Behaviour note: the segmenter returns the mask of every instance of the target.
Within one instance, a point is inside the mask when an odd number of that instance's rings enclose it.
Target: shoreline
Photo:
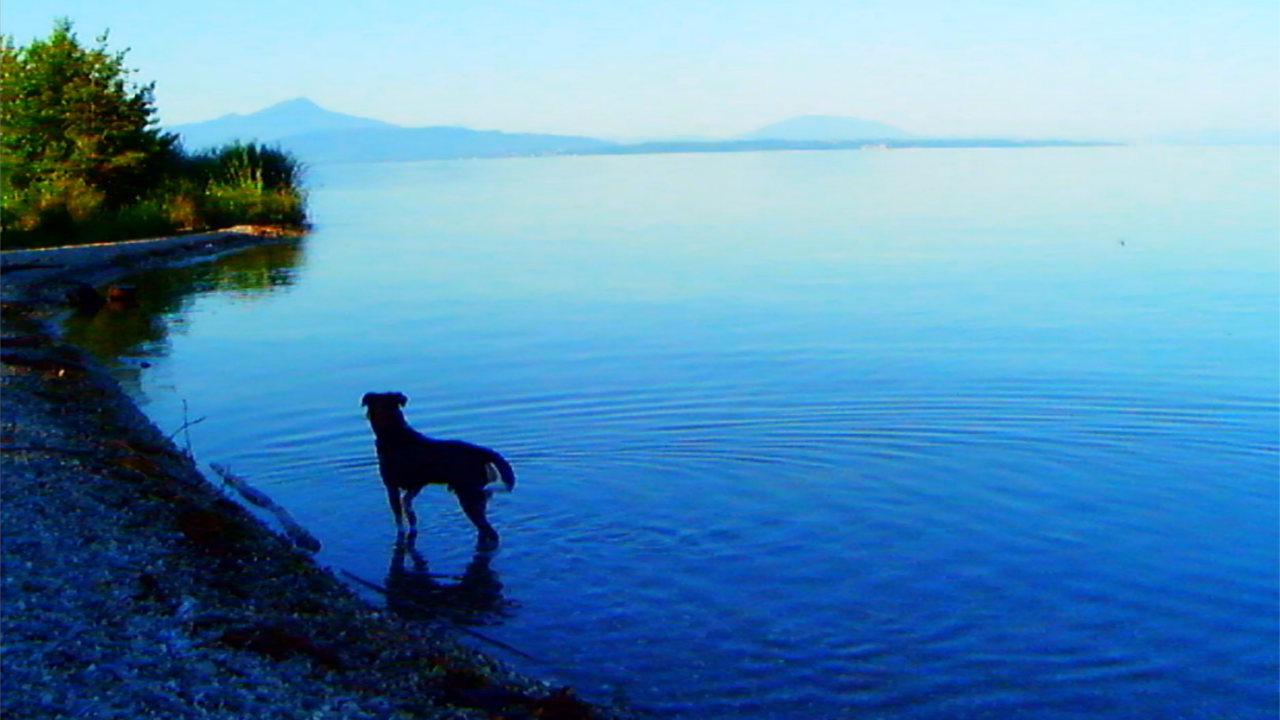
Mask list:
[[[64,299],[56,290],[68,283],[97,286],[141,270],[212,261],[223,255],[253,246],[281,242],[300,237],[303,233],[250,226],[239,226],[225,230],[130,241],[0,251],[0,296],[4,301],[58,304]]]
[[[102,285],[141,269],[203,262],[254,245],[280,241],[279,236],[237,230],[143,241],[0,253],[2,426],[0,430],[0,524],[4,527],[0,557],[0,620],[4,646],[0,661],[0,706],[6,717],[237,718],[534,718],[573,720],[631,717],[630,711],[585,703],[571,691],[522,676],[500,661],[458,642],[449,624],[406,621],[361,599],[351,588],[204,478],[193,462],[158,430],[92,356],[61,339],[55,322],[64,314],[67,288]]]

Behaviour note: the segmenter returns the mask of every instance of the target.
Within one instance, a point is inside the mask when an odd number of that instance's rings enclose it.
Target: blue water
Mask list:
[[[202,291],[172,309],[155,337],[125,352],[126,367],[146,356],[154,367],[130,375],[148,410],[167,431],[206,415],[186,433],[199,460],[226,464],[284,504],[325,543],[320,561],[425,596],[460,595],[463,619],[539,659],[506,656],[522,670],[675,718],[1266,718],[1277,714],[1280,382],[1280,170],[1274,150],[1093,148],[740,154],[325,166],[312,170],[315,233],[264,290]],[[505,539],[497,556],[473,557],[473,531],[446,491],[425,492],[418,504],[425,526],[416,548],[436,578],[392,573],[394,533],[358,400],[370,389],[406,392],[408,419],[426,433],[483,443],[507,454],[520,476],[516,493],[497,497],[490,514]]]

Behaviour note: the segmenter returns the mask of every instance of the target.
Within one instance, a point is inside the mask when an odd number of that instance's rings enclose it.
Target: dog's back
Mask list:
[[[380,436],[377,441],[379,461],[384,481],[403,489],[413,489],[429,484],[445,484],[453,489],[482,487],[492,482],[500,481],[510,490],[514,488],[515,477],[510,465],[495,451],[459,440],[435,440],[411,430],[412,435],[402,434],[385,439]]]

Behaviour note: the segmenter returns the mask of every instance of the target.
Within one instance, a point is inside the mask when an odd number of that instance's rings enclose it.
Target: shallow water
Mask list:
[[[161,427],[175,433],[202,461],[226,464],[284,505],[325,544],[319,559],[394,589],[401,610],[426,597],[540,660],[510,657],[518,666],[601,697],[617,693],[663,716],[697,718],[1244,718],[1272,716],[1277,706],[1278,406],[1280,391],[1280,174],[1274,150],[1091,148],[1084,149],[781,153],[325,166],[313,171],[316,232],[298,247],[262,249],[212,266],[140,277],[148,307],[70,323],[69,334],[120,360],[120,373]],[[403,390],[418,429],[500,448],[520,475],[516,493],[496,497],[490,514],[505,540],[495,557],[473,556],[473,530],[443,489],[423,493],[418,551],[432,577],[393,555],[394,533],[358,400],[366,390]]]

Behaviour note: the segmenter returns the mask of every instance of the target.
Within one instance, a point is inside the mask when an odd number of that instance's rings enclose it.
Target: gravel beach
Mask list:
[[[274,238],[260,233],[240,231],[132,243],[0,254],[4,322],[0,326],[0,474],[0,708],[6,718],[522,718],[564,719],[631,717],[627,711],[584,703],[572,692],[519,676],[500,663],[455,641],[450,626],[406,621],[368,604],[306,553],[270,530],[215,486],[156,428],[88,354],[59,340],[55,324],[68,292],[102,284],[141,268],[195,262]]]

